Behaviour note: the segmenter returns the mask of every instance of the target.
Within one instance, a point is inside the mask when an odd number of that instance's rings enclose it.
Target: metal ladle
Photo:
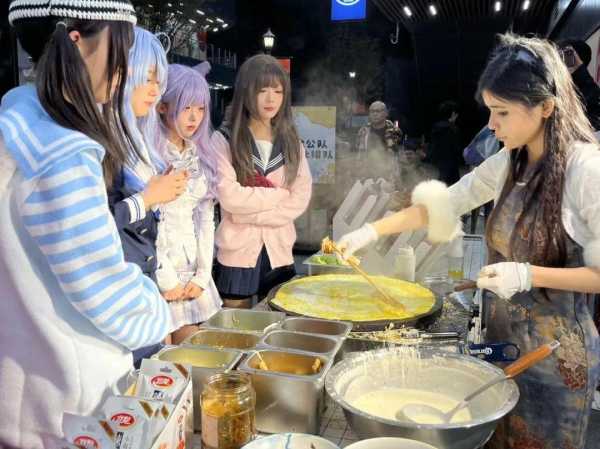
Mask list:
[[[493,379],[483,385],[473,392],[468,395],[452,409],[445,413],[436,407],[422,404],[411,403],[407,404],[396,412],[396,419],[400,421],[410,421],[418,423],[423,423],[423,417],[431,418],[428,423],[437,423],[442,424],[450,422],[452,417],[460,410],[467,406],[471,400],[491,387],[503,381],[511,379],[535,364],[549,356],[554,350],[560,346],[559,341],[555,340],[536,349],[526,354],[511,364],[504,368],[504,374]]]

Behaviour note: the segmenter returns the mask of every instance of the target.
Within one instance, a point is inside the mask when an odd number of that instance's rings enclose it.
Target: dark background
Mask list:
[[[502,13],[491,13],[493,0],[436,0],[440,13],[436,18],[427,16],[425,0],[367,0],[367,21],[336,23],[330,21],[330,0],[187,0],[173,4],[188,8],[199,7],[225,18],[231,24],[227,30],[208,34],[208,42],[216,46],[237,53],[238,65],[247,57],[262,51],[262,35],[269,27],[276,36],[273,56],[293,58],[291,74],[295,104],[334,105],[341,109],[344,96],[358,104],[366,105],[375,100],[382,100],[388,104],[393,119],[398,119],[411,136],[427,135],[438,103],[451,99],[457,101],[461,108],[459,125],[466,143],[486,122],[486,114],[473,99],[477,81],[495,41],[495,35],[511,29],[520,33],[534,33],[554,39],[569,37],[586,39],[600,26],[600,0],[531,0],[532,10],[528,15],[519,10],[522,0],[504,0]],[[8,0],[0,0],[0,94],[16,84],[15,42],[7,23]],[[216,66],[211,76],[213,80],[231,83],[235,74]],[[400,5],[412,5],[415,14],[410,20],[402,15]],[[232,93],[228,90],[221,93],[219,104],[222,111]],[[389,40],[394,31],[399,23],[398,43],[394,45]],[[165,6],[166,2],[158,0],[133,2],[143,6],[149,1]],[[357,77],[352,81],[348,76],[349,71],[356,71]]]

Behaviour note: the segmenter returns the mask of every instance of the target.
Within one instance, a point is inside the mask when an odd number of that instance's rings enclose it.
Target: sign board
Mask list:
[[[311,171],[314,184],[335,184],[335,176],[336,107],[322,107],[302,106],[300,107],[294,107],[295,124],[305,149],[306,155]]]
[[[367,0],[331,0],[331,21],[358,20],[362,20],[366,18],[366,4]]]
[[[279,63],[286,73],[291,74],[291,58],[277,58],[277,59]]]

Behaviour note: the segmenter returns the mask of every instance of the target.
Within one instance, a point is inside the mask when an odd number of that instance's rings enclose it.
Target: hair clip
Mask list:
[[[159,41],[163,47],[164,50],[166,54],[168,54],[171,48],[171,40],[167,33],[160,31],[162,32],[155,33],[155,36]]]
[[[534,64],[535,64],[536,60],[536,58],[532,52],[526,49],[521,48],[517,51],[516,56],[516,60],[519,60],[527,63]]]

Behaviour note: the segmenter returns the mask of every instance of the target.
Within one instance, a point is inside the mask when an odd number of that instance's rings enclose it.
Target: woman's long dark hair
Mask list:
[[[562,224],[561,213],[567,159],[575,142],[596,143],[591,125],[585,114],[571,77],[555,46],[546,40],[522,37],[507,34],[500,37],[500,42],[479,80],[477,98],[482,103],[482,93],[487,92],[500,99],[510,102],[517,102],[529,108],[537,106],[548,100],[554,100],[554,110],[544,123],[544,149],[542,157],[526,180],[526,195],[524,205],[510,239],[510,259],[542,266],[564,266],[566,259],[566,244],[567,236]],[[521,180],[527,166],[527,151],[524,147],[512,151],[509,173],[498,202],[487,223],[486,234],[488,241],[502,205],[517,181]],[[525,246],[519,243],[523,241],[527,242]]]
[[[250,58],[242,64],[236,79],[234,94],[228,116],[225,120],[231,131],[230,145],[232,156],[232,164],[236,172],[237,178],[242,185],[246,185],[254,176],[255,171],[251,151],[253,138],[249,128],[251,117],[258,118],[257,101],[257,96],[261,89],[267,87],[275,87],[280,84],[283,89],[283,101],[279,111],[272,121],[274,140],[281,142],[285,164],[285,180],[286,186],[292,184],[296,178],[300,159],[300,140],[294,124],[291,106],[291,85],[289,77],[274,57],[266,55],[257,55]]]
[[[36,85],[40,102],[46,111],[59,125],[79,131],[101,144],[107,150],[103,162],[104,175],[106,186],[111,186],[115,175],[119,172],[126,160],[129,149],[138,152],[134,144],[127,126],[123,120],[123,107],[125,78],[128,72],[128,54],[133,41],[133,27],[130,23],[117,21],[95,21],[68,19],[61,19],[62,24],[57,25],[58,19],[54,18],[20,20],[15,25],[17,35],[24,48],[32,57],[36,65]],[[107,72],[107,96],[110,100],[101,106],[96,103],[89,74],[78,49],[67,34],[73,30],[79,31],[82,37],[92,40],[108,27],[109,37]],[[110,92],[114,76],[119,77],[116,90],[112,96]]]

